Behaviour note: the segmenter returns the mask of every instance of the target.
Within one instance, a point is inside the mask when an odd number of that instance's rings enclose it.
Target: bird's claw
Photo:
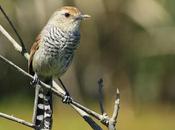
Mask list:
[[[72,101],[73,100],[69,94],[65,94],[63,98],[62,97],[62,102],[66,104],[70,104]]]
[[[34,86],[38,84],[39,84],[40,81],[37,75],[38,74],[35,74],[33,80],[29,83]]]

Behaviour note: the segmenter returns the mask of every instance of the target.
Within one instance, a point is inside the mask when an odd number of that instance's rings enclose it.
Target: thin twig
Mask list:
[[[81,117],[90,125],[93,130],[102,130],[102,128],[91,118],[88,114],[77,107],[71,104],[71,106],[75,109],[78,114],[80,114]]]
[[[116,93],[116,98],[114,108],[113,114],[111,119],[115,121],[116,121],[118,116],[120,105],[119,107],[120,103],[120,93],[118,87]]]
[[[32,123],[35,124],[36,122],[37,113],[38,101],[39,89],[41,88],[40,85],[36,85],[35,88],[35,97],[34,101],[33,112]]]
[[[14,31],[18,38],[20,42],[22,47],[22,52],[21,50],[22,55],[25,55],[23,54],[27,52],[27,51],[25,47],[24,43],[17,30],[8,16],[1,6],[0,4],[0,9],[6,19]]]
[[[113,114],[109,121],[109,124],[108,129],[111,130],[116,130],[116,126],[115,128],[117,122],[118,112],[119,114],[120,102],[120,93],[118,88],[117,87],[116,96],[114,107]]]
[[[82,105],[73,100],[71,104],[72,104],[84,111],[98,120],[101,120],[99,121],[103,120],[103,116],[102,115],[97,113],[98,112],[93,111],[86,107],[85,107]],[[108,124],[103,124],[106,125]]]
[[[35,128],[35,125],[26,121],[15,117],[11,115],[11,116],[0,112],[0,117],[13,121],[21,124],[27,126],[31,128]]]
[[[101,122],[107,126],[108,126],[109,122],[109,118],[107,114],[104,109],[104,100],[103,87],[104,86],[103,83],[103,79],[101,79],[103,78],[99,79],[98,84],[99,88],[98,92],[99,90],[99,103],[101,112],[103,117],[101,121]]]
[[[28,60],[29,58],[29,54],[26,52],[22,54],[21,51],[22,53],[22,47],[14,40],[4,28],[0,25],[0,30],[2,33],[10,42],[14,47],[15,49],[16,50],[20,53]]]
[[[99,94],[99,101],[100,109],[103,116],[104,113],[104,103],[103,105],[104,101],[103,90],[103,79],[101,79],[103,78],[99,79],[98,83],[99,89],[98,88]]]

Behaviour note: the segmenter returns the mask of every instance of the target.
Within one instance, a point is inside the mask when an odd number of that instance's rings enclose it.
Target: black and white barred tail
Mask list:
[[[38,129],[35,130],[51,130],[52,124],[52,111],[53,113],[52,104],[52,92],[49,90],[47,90],[45,89],[41,87],[37,89],[39,90],[38,95],[37,105],[36,114],[35,114],[36,116],[34,120],[34,122],[36,126]],[[46,84],[51,85],[51,81],[45,81]]]

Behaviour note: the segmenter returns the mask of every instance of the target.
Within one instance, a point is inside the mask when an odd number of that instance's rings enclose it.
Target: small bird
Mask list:
[[[83,14],[82,13],[78,8],[70,6],[65,6],[60,9],[56,10],[52,16],[50,18],[48,22],[36,39],[36,40],[32,46],[30,52],[30,56],[28,64],[28,69],[30,74],[34,75],[34,79],[33,83],[37,81],[38,80],[40,80],[47,84],[52,86],[52,80],[55,76],[56,77],[60,78],[66,71],[70,65],[72,61],[74,55],[74,51],[75,51],[80,41],[80,25],[81,21],[91,16]],[[41,128],[45,129],[50,130],[52,126],[52,94],[50,90],[47,90],[43,88],[40,88],[39,91],[38,99],[38,103],[36,113],[35,125]]]

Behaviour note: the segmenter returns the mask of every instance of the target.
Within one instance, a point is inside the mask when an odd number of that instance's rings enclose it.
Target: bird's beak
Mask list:
[[[90,15],[84,14],[80,14],[77,18],[76,16],[76,20],[82,20],[92,17]]]
[[[83,17],[81,18],[84,19],[91,18],[91,16],[87,14],[83,14],[79,16]]]

